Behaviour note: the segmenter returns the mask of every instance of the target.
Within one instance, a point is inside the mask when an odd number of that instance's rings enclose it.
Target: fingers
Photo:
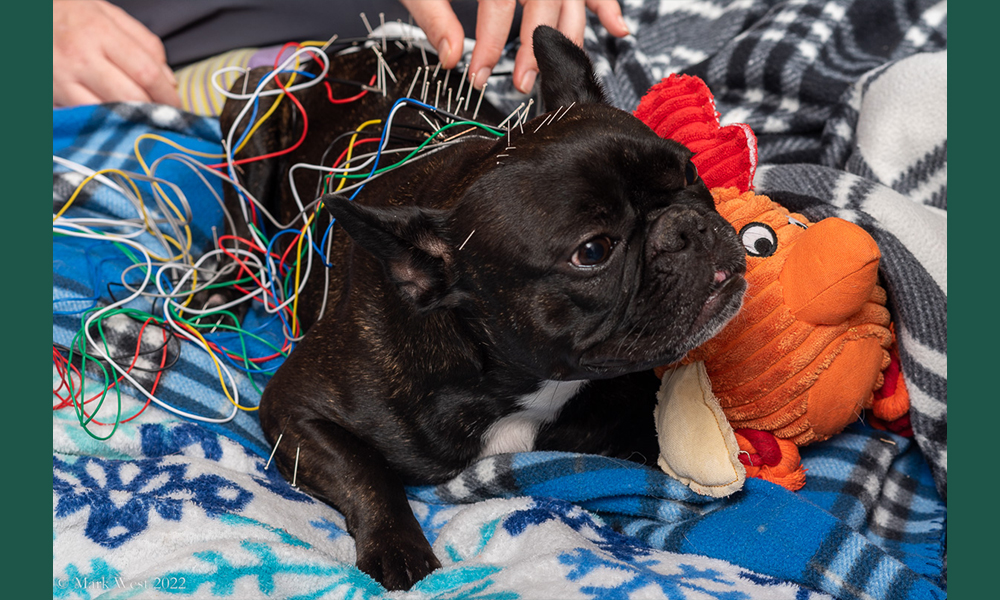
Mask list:
[[[481,89],[501,56],[513,22],[516,6],[516,0],[488,0],[479,2],[477,14],[476,43],[470,61],[470,75],[475,74],[475,87]]]
[[[436,48],[443,67],[450,69],[456,66],[462,54],[464,42],[464,31],[462,26],[447,0],[400,0],[412,15],[415,21],[426,34],[429,42]]]
[[[586,4],[589,9],[595,13],[603,26],[615,37],[623,37],[630,33],[622,15],[620,6],[617,0],[587,0]]]
[[[513,78],[515,86],[521,93],[530,93],[537,76],[538,67],[533,53],[532,36],[534,29],[540,25],[558,26],[559,18],[564,2],[559,2],[540,0],[525,0],[523,4],[522,21],[520,33],[521,45],[516,57]]]
[[[128,87],[136,86],[153,102],[175,106],[179,106],[180,102],[176,87],[176,81],[166,64],[157,60],[142,50],[137,49],[133,52],[115,52],[107,55],[108,60],[132,83]],[[124,43],[131,43],[132,38],[128,38]]]
[[[179,107],[180,101],[176,88],[177,83],[172,71],[167,64],[165,50],[161,40],[138,21],[117,6],[107,5],[105,12],[113,23],[117,25],[120,35],[119,44],[134,44],[136,51],[132,53],[115,53],[107,57],[149,97],[150,101]]]
[[[531,92],[538,70],[532,47],[532,33],[538,25],[547,25],[556,28],[578,45],[582,46],[586,22],[586,12],[588,8],[596,13],[599,19],[612,35],[619,37],[629,34],[617,0],[521,0],[523,7],[522,21],[520,33],[521,46],[516,56],[513,77],[515,88],[524,93]],[[474,73],[476,87],[481,88],[501,56],[514,16],[516,0],[480,0],[477,14],[476,43],[470,62],[470,80]],[[426,34],[430,42],[437,50],[443,66],[454,69],[461,57],[464,40],[464,32],[448,0],[400,0]]]
[[[520,31],[521,47],[517,54],[513,77],[516,88],[523,93],[529,93],[537,75],[537,67],[532,46],[532,33],[537,26],[544,25],[555,27],[577,45],[583,45],[586,22],[586,12],[588,8],[596,13],[600,21],[611,34],[617,37],[628,35],[629,31],[622,17],[621,8],[617,0],[564,0],[560,1],[546,0],[523,0],[522,26]]]
[[[164,63],[160,63],[142,50],[137,49],[133,52],[116,52],[105,55],[116,72],[113,83],[120,86],[121,92],[131,99],[140,96],[147,96],[148,101],[176,106],[181,105],[172,74],[168,77],[169,70]],[[90,89],[106,89],[111,82],[101,83],[94,82]],[[131,38],[124,42],[131,43]],[[109,94],[114,90],[108,90]]]
[[[167,59],[162,41],[142,24],[118,6],[108,4],[103,6],[105,14],[120,28],[122,32],[130,36],[139,46],[145,52],[153,59],[166,65]]]
[[[139,23],[105,2],[53,2],[53,104],[65,106],[86,103],[117,101],[135,101],[156,102],[179,106],[176,83],[165,61],[162,44],[155,36]]]
[[[586,25],[586,8],[583,2],[575,1],[564,1],[562,5],[559,17],[557,29],[565,35],[575,44],[582,47],[584,39],[584,33]]]
[[[53,92],[53,107],[63,107],[94,104],[100,103],[103,101],[88,89],[82,85],[74,82],[57,85],[54,79]]]

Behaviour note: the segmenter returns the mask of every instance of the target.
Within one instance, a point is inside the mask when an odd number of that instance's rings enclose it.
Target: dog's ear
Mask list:
[[[324,205],[353,240],[381,262],[388,277],[418,310],[425,311],[457,304],[462,295],[454,286],[454,278],[450,265],[450,248],[443,235],[445,228],[445,211],[408,206],[374,207],[361,205],[341,197],[327,196],[324,200]]]
[[[551,110],[574,103],[607,103],[603,91],[595,76],[592,63],[583,49],[577,46],[558,30],[548,26],[538,26],[533,33],[533,48],[541,79],[541,92],[545,110]]]

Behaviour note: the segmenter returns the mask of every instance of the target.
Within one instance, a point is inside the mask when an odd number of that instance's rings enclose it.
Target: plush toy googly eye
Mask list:
[[[739,233],[739,237],[745,248],[748,255],[756,257],[767,257],[772,255],[777,251],[778,245],[778,240],[777,236],[772,228],[766,224],[759,222],[752,222],[743,227]]]
[[[790,216],[789,215],[788,220],[789,224],[795,225],[803,229],[808,229],[808,226],[800,221]]]

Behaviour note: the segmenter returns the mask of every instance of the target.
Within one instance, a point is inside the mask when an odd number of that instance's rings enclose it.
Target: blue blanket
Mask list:
[[[633,90],[676,70],[701,71],[719,99],[720,109],[751,123],[762,139],[758,192],[783,194],[782,202],[814,219],[836,213],[871,230],[886,257],[881,268],[896,321],[904,331],[899,348],[908,385],[915,391],[914,438],[904,438],[858,423],[831,440],[802,449],[807,486],[796,494],[757,479],[726,500],[702,497],[657,470],[598,456],[550,453],[500,455],[480,460],[446,485],[409,488],[411,505],[443,566],[408,593],[389,593],[353,567],[354,547],[339,513],[294,489],[267,464],[269,450],[254,414],[240,411],[229,422],[201,424],[153,405],[102,442],[86,434],[71,407],[53,411],[54,596],[59,598],[206,597],[259,598],[634,598],[945,598],[946,372],[938,358],[946,334],[946,291],[938,261],[911,242],[916,235],[925,243],[944,239],[946,198],[936,187],[928,194],[918,175],[891,177],[880,155],[895,150],[867,143],[864,112],[879,109],[879,81],[944,45],[945,19],[935,5],[908,12],[896,3],[850,3],[740,3],[712,12],[697,2],[686,12],[670,3],[642,2],[625,6],[633,36],[615,44],[601,43],[600,29],[588,28],[588,45],[614,103],[631,110]],[[53,110],[53,153],[91,168],[141,172],[132,145],[140,134],[155,133],[196,151],[220,152],[218,122],[152,105],[121,104]],[[69,347],[81,329],[84,311],[129,295],[120,280],[131,259],[108,242],[53,236],[53,343]],[[136,358],[138,384],[151,386],[162,358],[171,365],[157,382],[157,397],[176,409],[222,420],[231,410],[212,360],[188,342],[162,338],[154,326],[142,334],[160,349]],[[859,24],[870,9],[900,29],[890,49],[830,78],[843,83],[833,99],[817,98],[807,85],[836,46],[848,39],[868,50]],[[203,245],[222,224],[218,181],[205,183],[181,161],[166,159],[155,174],[182,189],[193,216],[193,246]],[[762,81],[762,93],[751,94],[756,58],[779,54],[780,39],[820,35],[830,29],[812,62],[787,57],[784,79]],[[135,210],[110,186],[90,182],[77,197],[66,216],[129,218]],[[251,374],[231,362],[241,403],[253,407],[276,359]],[[139,324],[125,318],[105,323],[112,356],[134,352]],[[54,163],[54,213],[84,178]],[[252,310],[245,327],[280,345],[281,323]],[[146,399],[132,387],[120,398],[122,420],[141,409]],[[147,163],[176,150],[161,142],[143,141],[140,149]],[[248,338],[249,355],[270,354],[267,345]],[[208,338],[238,348],[234,335],[219,331]],[[91,368],[88,390],[99,389],[100,370]],[[793,93],[786,90],[790,75],[803,75]],[[141,310],[158,310],[149,299],[134,301]],[[111,429],[91,422],[87,427],[103,436]],[[739,92],[738,64],[747,88]],[[493,101],[504,106],[502,85]],[[780,98],[798,94],[797,104]]]

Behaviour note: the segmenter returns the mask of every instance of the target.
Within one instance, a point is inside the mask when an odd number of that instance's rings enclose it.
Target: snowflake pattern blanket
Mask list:
[[[742,491],[725,500],[702,497],[655,469],[596,456],[555,453],[500,454],[477,462],[448,484],[408,489],[414,511],[443,566],[410,591],[389,593],[354,567],[354,546],[340,513],[293,488],[267,464],[269,449],[251,412],[224,423],[197,423],[152,406],[103,442],[86,435],[71,408],[53,411],[53,595],[57,598],[413,598],[511,599],[527,598],[920,599],[945,597],[945,534],[947,475],[946,3],[893,0],[670,2],[628,0],[622,5],[632,36],[617,41],[592,22],[585,42],[613,104],[632,111],[647,88],[673,71],[699,75],[709,84],[724,122],[748,122],[759,137],[760,162],[755,189],[814,220],[833,215],[856,222],[875,236],[884,256],[880,272],[898,330],[902,363],[912,401],[913,438],[904,438],[857,423],[834,439],[802,449],[807,486],[796,494],[760,480],[749,480]],[[53,110],[53,154],[93,168],[140,172],[131,148],[137,136],[150,132],[203,152],[219,152],[218,122],[151,105],[124,104]],[[81,312],[122,296],[121,271],[129,262],[111,244],[53,236],[53,344],[68,346],[81,327]],[[219,417],[229,412],[208,356],[174,341],[163,355],[172,365],[158,383],[157,396],[181,410]],[[156,174],[184,189],[197,223],[193,232],[197,248],[221,222],[221,211],[196,172],[167,158]],[[67,214],[108,219],[130,214],[121,196],[107,186],[87,184]],[[53,200],[57,211],[83,177],[54,163]],[[128,321],[107,323],[108,343],[137,338],[136,326]],[[241,399],[252,406],[260,396],[246,376],[235,374]],[[142,355],[138,383],[148,386],[160,360]],[[280,327],[252,314],[249,327],[280,340]],[[498,83],[490,99],[501,108],[521,101]],[[138,394],[122,394],[121,416],[132,415],[144,405]],[[165,145],[143,152],[149,162],[173,151]]]

